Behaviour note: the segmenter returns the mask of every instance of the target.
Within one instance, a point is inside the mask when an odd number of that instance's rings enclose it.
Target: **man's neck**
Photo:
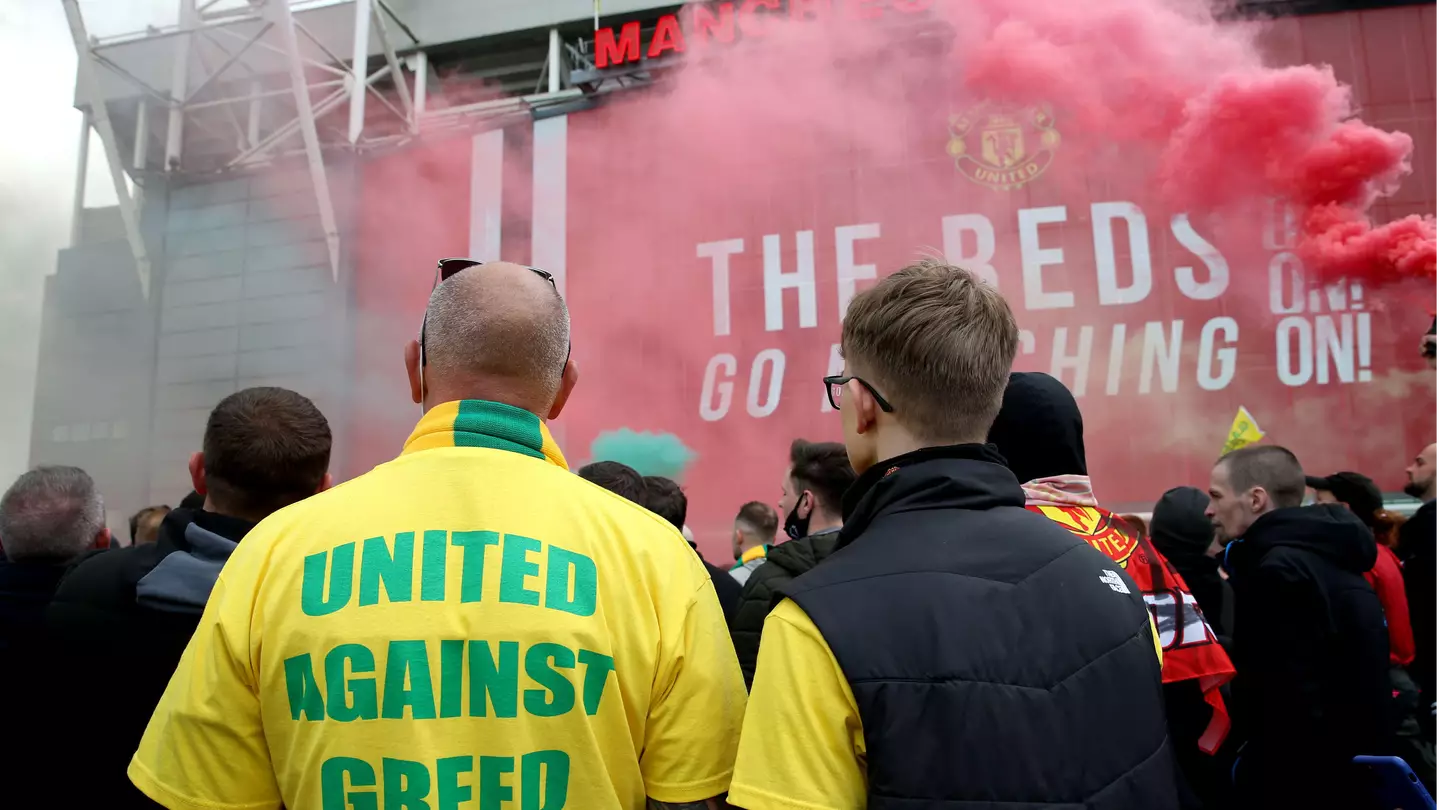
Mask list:
[[[822,515],[817,512],[812,518],[808,528],[811,535],[829,531],[839,530],[843,525],[843,521],[838,517],[827,515]]]
[[[878,463],[923,449],[974,443],[983,443],[984,439],[926,440],[919,439],[903,428],[896,424],[877,438],[876,445]]]

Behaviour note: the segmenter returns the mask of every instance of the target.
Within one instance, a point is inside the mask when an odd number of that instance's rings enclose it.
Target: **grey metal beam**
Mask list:
[[[289,59],[289,71],[310,173],[329,256],[333,282],[338,280],[339,250],[339,235],[315,123],[315,118],[292,17],[287,0],[268,0],[267,9],[271,11]],[[357,83],[356,92],[363,97],[365,93],[363,83]]]
[[[351,144],[357,143],[363,130],[366,100],[367,96],[365,80],[368,67],[368,48],[371,17],[371,0],[355,0],[354,16],[353,49],[350,81],[352,89],[350,100],[348,138]]]
[[[95,60],[92,54],[77,0],[62,0],[77,55],[77,72],[84,97],[88,102],[95,129],[100,136],[105,149],[110,174],[115,190],[125,232],[133,254],[142,294],[148,300],[151,270],[148,254],[139,227],[138,214],[125,181],[117,140],[100,89]]]
[[[411,97],[408,85],[405,80],[401,66],[388,36],[387,26],[384,19],[385,15],[379,10],[375,10],[374,15],[375,29],[384,52],[387,64],[390,68],[393,79],[404,113],[401,117],[413,128],[415,121],[415,110]]]

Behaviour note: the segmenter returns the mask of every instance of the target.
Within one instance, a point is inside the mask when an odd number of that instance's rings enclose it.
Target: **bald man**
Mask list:
[[[660,517],[571,473],[545,424],[562,412],[578,377],[569,356],[569,314],[548,273],[507,263],[444,260],[418,338],[404,349],[411,394],[425,412],[396,460],[264,520],[229,558],[202,622],[131,764],[130,777],[151,798],[170,808],[388,807],[717,808],[729,784],[745,702],[743,682],[709,576],[680,534]]]
[[[1402,559],[1406,593],[1415,643],[1415,658],[1410,667],[1410,674],[1422,693],[1422,716],[1436,700],[1436,613],[1437,609],[1436,578],[1436,507],[1437,485],[1436,445],[1432,443],[1417,454],[1406,469],[1407,481],[1404,492],[1421,500],[1422,505],[1400,528],[1398,555]],[[1421,727],[1434,730],[1433,718],[1425,717]]]

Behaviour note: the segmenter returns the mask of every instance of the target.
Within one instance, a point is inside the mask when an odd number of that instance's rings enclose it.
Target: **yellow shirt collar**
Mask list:
[[[403,448],[402,455],[429,449],[445,447],[478,447],[508,451],[544,460],[568,470],[568,464],[543,420],[531,412],[498,402],[465,399],[443,403],[432,408],[422,416]]]

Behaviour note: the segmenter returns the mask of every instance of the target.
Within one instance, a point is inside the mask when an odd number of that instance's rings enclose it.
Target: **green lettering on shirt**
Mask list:
[[[514,789],[501,783],[501,777],[514,771],[514,757],[503,757],[481,756],[479,760],[479,810],[501,810],[502,804],[512,801]]]
[[[458,810],[460,804],[471,801],[473,790],[469,785],[460,785],[458,775],[473,771],[473,758],[469,756],[457,756],[437,759],[437,810]]]
[[[448,532],[441,530],[428,530],[423,533],[421,578],[421,601],[444,601],[445,595]]]
[[[346,792],[345,778],[348,774],[351,787],[375,787],[376,777],[373,767],[363,760],[350,757],[334,757],[326,760],[321,767],[322,810],[377,810],[377,799],[374,791],[356,791]]]
[[[340,644],[325,656],[325,669],[328,695],[326,702],[330,719],[341,722],[376,719],[378,715],[376,678],[372,677],[352,677],[356,673],[375,673],[375,659],[371,650],[361,644]],[[349,673],[345,670],[348,661]]]
[[[487,703],[493,706],[495,717],[513,718],[517,716],[518,672],[518,641],[498,641],[499,657],[498,664],[491,653],[490,641],[472,640],[468,642],[470,673],[470,700],[469,717],[487,717]]]
[[[521,759],[521,810],[562,810],[567,800],[570,760],[566,752],[559,750],[542,750],[523,755]],[[544,785],[542,795],[542,772]]]
[[[609,656],[581,648],[578,653],[578,662],[585,667],[583,686],[583,704],[586,714],[592,716],[597,713],[609,675],[614,669],[614,658]]]
[[[415,720],[427,720],[436,718],[435,705],[426,642],[418,640],[390,641],[387,656],[382,717],[388,719],[404,719],[406,707],[411,709],[411,718]]]
[[[498,533],[491,531],[465,531],[450,533],[451,544],[463,548],[462,560],[461,603],[481,601],[482,596],[485,555],[487,547],[500,544],[500,537]]]
[[[594,561],[589,557],[551,544],[548,551],[545,607],[566,612],[579,616],[591,616],[595,613],[597,594],[597,573]],[[570,587],[572,570],[574,574],[573,596]]]
[[[429,793],[431,780],[429,770],[424,763],[400,759],[383,758],[382,767],[384,782],[383,793],[385,810],[430,810],[430,806],[425,800]]]
[[[540,592],[525,587],[525,578],[539,575],[539,564],[530,560],[528,555],[540,552],[541,544],[538,540],[514,534],[506,534],[503,542],[499,597],[500,601],[535,606],[540,604]]]
[[[362,551],[360,570],[359,605],[364,606],[378,604],[380,586],[383,581],[388,602],[407,602],[411,600],[413,578],[414,532],[400,532],[395,535],[393,555],[383,536],[365,539]]]
[[[441,640],[441,679],[440,718],[451,718],[461,716],[462,706],[463,683],[462,679],[465,648],[465,640]]]
[[[306,653],[286,659],[283,665],[289,704],[293,720],[299,721],[303,716],[305,720],[313,721],[322,720],[325,715],[324,701],[314,674],[310,655]]]
[[[352,592],[355,551],[355,543],[351,542],[337,546],[329,552],[321,552],[306,556],[303,567],[302,590],[302,612],[309,616],[321,616],[336,612],[348,604]],[[327,557],[330,561],[329,586],[326,595],[325,578]]]
[[[574,688],[567,676],[559,672],[555,668],[573,669],[576,655],[569,649],[559,644],[547,643],[536,643],[526,651],[525,662],[526,674],[543,688],[525,690],[524,703],[527,713],[539,717],[551,717],[561,715],[571,710],[574,705]]]

